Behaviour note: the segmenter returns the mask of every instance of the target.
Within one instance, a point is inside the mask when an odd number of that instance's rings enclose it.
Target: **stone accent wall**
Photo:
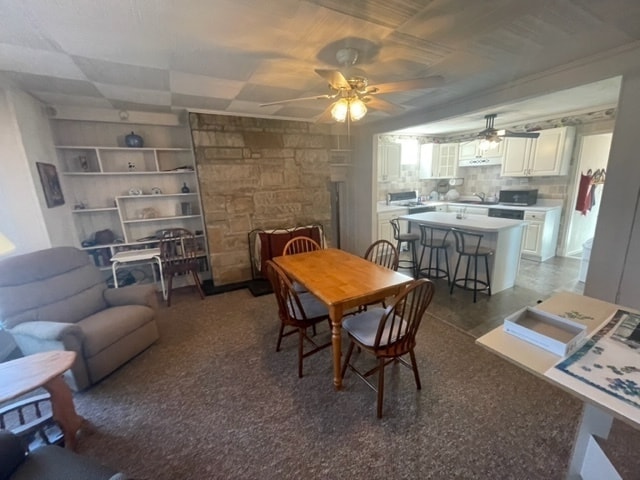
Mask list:
[[[270,229],[317,223],[322,223],[329,243],[331,242],[331,215],[329,162],[332,139],[328,126],[301,122],[193,113],[189,117],[196,157],[196,162],[209,245],[210,262],[214,284],[218,286],[252,279],[248,245],[248,233],[255,228]]]

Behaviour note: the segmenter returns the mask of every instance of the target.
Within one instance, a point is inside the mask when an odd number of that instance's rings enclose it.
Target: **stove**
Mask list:
[[[431,206],[425,205],[418,201],[418,196],[416,191],[409,191],[405,192],[391,193],[387,195],[387,205],[395,205],[404,207],[408,207],[408,212],[409,214],[435,211],[435,207]]]
[[[409,211],[408,213],[411,214],[429,212],[435,211],[436,210],[435,206],[431,206],[419,204],[415,204],[417,205],[407,207]]]

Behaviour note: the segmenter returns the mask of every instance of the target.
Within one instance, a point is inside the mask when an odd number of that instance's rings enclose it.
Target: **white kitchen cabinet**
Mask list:
[[[382,239],[387,240],[396,246],[396,240],[394,239],[393,230],[390,220],[399,216],[408,214],[408,209],[398,209],[391,212],[384,212],[378,213],[378,240]],[[400,225],[405,231],[408,227],[406,226],[407,222],[401,220]]]
[[[560,127],[539,131],[540,135],[537,139],[521,138],[505,138],[505,150],[501,173],[502,176],[516,177],[529,176],[550,176],[567,175],[575,138],[575,127]]]
[[[474,140],[466,142],[461,142],[459,146],[459,152],[458,156],[459,160],[471,160],[477,158],[501,158],[504,156],[505,144],[504,140],[500,142],[493,148],[486,150],[482,150],[480,147],[480,140]]]
[[[397,143],[384,143],[378,142],[378,181],[384,182],[398,179],[401,175],[401,145]]]
[[[469,214],[474,215],[481,215],[488,216],[488,212],[489,208],[487,207],[481,207],[473,205],[465,204],[457,204],[455,203],[449,204],[446,211],[456,213],[459,211],[464,211],[464,214],[469,215]]]
[[[422,144],[420,148],[419,179],[448,178],[453,178],[457,176],[458,162],[458,153],[459,143],[436,144],[430,143],[428,144]]]
[[[558,237],[560,218],[560,209],[546,211],[526,210],[524,216],[524,220],[529,223],[525,227],[523,243],[522,257],[537,261],[545,261],[555,256]]]

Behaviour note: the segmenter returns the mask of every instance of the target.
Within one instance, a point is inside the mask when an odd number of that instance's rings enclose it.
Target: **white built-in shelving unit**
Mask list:
[[[157,247],[159,234],[163,229],[180,227],[192,230],[201,241],[202,253],[201,268],[204,278],[208,278],[207,245],[194,157],[188,127],[177,125],[149,125],[73,120],[51,120],[66,199],[72,204],[72,214],[79,246],[92,255],[97,265],[107,271],[110,267],[109,258],[118,251]],[[125,147],[125,136],[133,131],[143,137],[145,146],[140,148]],[[115,235],[112,243],[94,244],[96,231],[110,230]]]

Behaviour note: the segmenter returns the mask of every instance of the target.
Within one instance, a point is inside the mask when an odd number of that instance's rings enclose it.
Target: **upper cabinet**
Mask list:
[[[538,139],[518,138],[505,138],[505,150],[501,173],[502,176],[550,176],[567,175],[575,138],[575,127],[561,127],[541,131]]]
[[[482,150],[480,147],[480,140],[473,140],[471,141],[459,143],[459,160],[472,160],[478,158],[501,158],[504,156],[505,142],[503,141],[499,142],[495,147],[487,150]]]
[[[378,142],[378,181],[382,182],[395,180],[401,177],[401,145],[397,143],[386,143]]]
[[[419,175],[419,179],[446,178],[452,178],[457,176],[459,143],[434,144],[430,143],[421,145],[420,150]]]

